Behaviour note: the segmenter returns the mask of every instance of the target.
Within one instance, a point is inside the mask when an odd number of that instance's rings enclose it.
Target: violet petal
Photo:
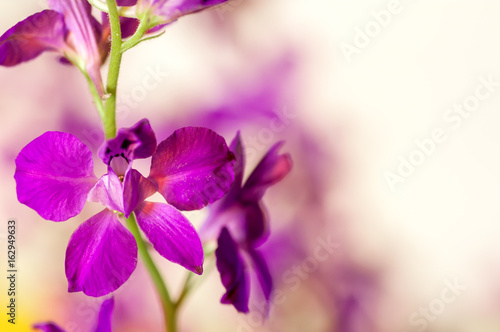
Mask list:
[[[112,326],[111,328],[112,320],[112,315],[114,307],[114,298],[112,297],[102,302],[100,310],[99,313],[98,323],[97,321],[97,326],[94,332],[112,332]]]
[[[268,187],[280,181],[291,171],[292,165],[292,161],[290,156],[288,153],[282,154],[278,154],[278,151],[285,142],[282,141],[275,144],[262,159],[251,174],[245,183],[242,190],[242,199],[249,201],[257,201],[261,199]]]
[[[122,38],[124,39],[129,37],[133,35],[136,31],[140,22],[139,19],[120,16],[120,23]],[[107,13],[102,12],[101,19],[103,30],[102,36],[107,36],[108,45],[110,45],[108,38],[110,34],[110,27],[109,18]],[[117,4],[121,7],[118,0]],[[122,1],[125,2],[127,1]]]
[[[13,66],[33,59],[45,51],[61,51],[65,46],[64,40],[66,32],[63,16],[58,12],[51,10],[45,10],[35,14],[18,23],[3,34],[0,38],[0,65],[7,66]]]
[[[264,212],[261,207],[260,202],[253,202],[251,203],[247,203],[240,205],[242,210],[240,211],[244,214],[245,222],[244,228],[245,230],[244,240],[248,246],[254,248],[259,246],[267,240],[270,234],[268,221]]]
[[[100,71],[100,67],[103,56],[100,49],[101,45],[100,41],[101,37],[95,27],[95,20],[91,14],[92,7],[88,1],[84,0],[48,0],[49,7],[63,15],[65,24],[70,33],[68,34],[67,41],[68,48],[65,55],[74,61],[78,61],[83,60],[85,65],[85,69],[97,88],[99,94],[103,96],[104,88]]]
[[[235,157],[234,172],[235,175],[233,184],[231,186],[230,193],[233,193],[234,195],[241,190],[243,177],[244,176],[245,162],[244,148],[241,140],[241,136],[239,130],[230,145],[230,151],[232,151]]]
[[[120,6],[133,6],[137,4],[137,0],[117,0],[117,5]]]
[[[140,22],[138,19],[126,17],[120,17],[120,24],[121,28],[122,36],[123,39],[127,38],[133,35],[136,31],[138,27]]]
[[[139,204],[143,202],[147,198],[156,192],[155,186],[149,180],[142,176],[139,172],[134,169],[130,169],[125,175],[124,184],[124,191],[123,196],[125,217],[128,218],[131,212],[135,210]]]
[[[146,235],[148,239],[156,250],[165,258],[184,267],[189,270],[197,274],[202,274],[204,256],[201,241],[195,229],[187,219],[178,211],[172,206],[162,203],[142,202],[136,210],[137,221],[139,226]]]
[[[89,192],[97,180],[93,172],[93,162],[91,150],[77,138],[71,134],[59,132],[46,132],[25,146],[16,158],[16,169],[14,177],[16,181],[17,196],[19,201],[35,210],[45,219],[57,221],[66,220],[80,213],[84,205]]]
[[[231,304],[240,312],[248,313],[249,291],[248,277],[244,261],[240,254],[236,243],[232,238],[227,228],[223,228],[218,239],[218,247],[215,252],[217,268],[220,274],[222,283],[225,287],[226,291],[221,300],[221,303]]]
[[[98,202],[108,208],[108,209],[118,211],[124,213],[123,191],[124,193],[123,185],[119,178],[114,171],[110,168],[108,168],[108,173],[104,175],[100,178],[96,184],[89,193],[88,197],[88,201],[94,202]]]
[[[129,163],[134,159],[148,158],[156,151],[156,138],[148,120],[144,119],[138,122],[133,126],[129,128],[121,128],[118,132],[116,137],[105,142],[98,155],[105,164],[110,165],[113,158],[124,158]]]
[[[253,263],[254,269],[256,273],[261,287],[264,295],[265,299],[269,302],[273,288],[273,282],[272,277],[269,271],[268,265],[263,257],[258,251],[254,250],[250,250],[249,253]]]
[[[106,209],[95,215],[80,225],[70,238],[66,253],[66,276],[68,280],[68,292],[75,292],[82,291],[87,295],[97,297],[105,295],[117,289],[128,279],[135,268],[137,263],[137,246],[133,236],[120,222],[116,214]]]
[[[203,240],[207,240],[210,238],[216,238],[220,231],[221,226],[227,223],[235,223],[230,219],[245,219],[240,216],[240,205],[238,201],[241,189],[245,162],[243,145],[241,139],[239,130],[230,145],[230,151],[232,151],[235,157],[234,172],[234,180],[230,187],[227,194],[221,199],[213,203],[210,207],[210,211],[209,215],[201,227],[200,232]],[[239,228],[244,225],[244,221],[242,222],[236,222]]]
[[[155,15],[162,17],[165,23],[169,23],[175,21],[180,17],[188,14],[198,12],[219,4],[226,2],[228,0],[180,0],[176,1],[156,0],[138,0],[138,6],[141,11],[147,10],[149,7]]]
[[[186,127],[176,131],[159,145],[156,152],[152,157],[150,178],[156,185],[158,190],[169,203],[181,210],[192,210],[199,209],[221,198],[228,190],[234,179],[234,155],[229,150],[223,138],[209,129],[198,127]]]

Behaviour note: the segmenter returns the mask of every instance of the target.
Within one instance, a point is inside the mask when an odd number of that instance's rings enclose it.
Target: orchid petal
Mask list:
[[[262,159],[251,174],[245,183],[242,190],[242,198],[247,201],[257,201],[261,199],[268,187],[280,181],[291,171],[292,165],[292,161],[290,156],[288,153],[282,154],[278,154],[278,151],[285,142],[282,141],[275,144]]]
[[[114,307],[114,298],[112,297],[102,302],[104,303],[101,304],[97,326],[94,332],[112,332],[111,324],[112,322],[112,315]]]
[[[238,229],[244,229],[245,222],[245,218],[241,213],[242,208],[240,203],[238,201],[241,189],[245,162],[244,151],[239,130],[230,145],[230,151],[232,151],[235,157],[234,172],[234,180],[227,194],[221,199],[213,203],[210,207],[210,213],[200,229],[200,233],[203,239],[216,238],[220,231],[222,226],[227,224],[231,229],[234,236],[233,230],[242,235],[236,238],[244,238],[245,234]],[[236,227],[231,227],[232,224]]]
[[[156,152],[152,157],[150,178],[168,203],[181,210],[192,210],[199,209],[221,198],[228,190],[234,179],[234,156],[229,150],[223,138],[209,129],[197,127],[186,127],[176,131],[159,145]]]
[[[198,12],[209,8],[227,1],[227,0],[138,0],[138,6],[141,12],[150,9],[154,15],[161,17],[164,23],[169,23],[175,21],[180,17],[188,14]]]
[[[131,212],[135,210],[140,203],[141,203],[147,198],[156,192],[155,186],[149,180],[142,176],[139,172],[134,169],[131,169],[126,173],[124,181],[124,189],[123,198],[125,210],[124,211],[126,219],[128,218]]]
[[[137,4],[137,0],[117,0],[117,5],[120,6],[133,6]]]
[[[235,157],[234,171],[235,177],[233,184],[232,184],[230,192],[237,191],[241,191],[242,182],[244,174],[245,161],[244,148],[241,140],[241,136],[239,130],[230,145],[230,151],[232,151]]]
[[[71,33],[71,41],[81,57],[88,60],[98,54],[96,35],[91,19],[91,5],[87,1],[81,0],[48,0],[49,7],[55,11],[60,13],[64,16],[64,20],[67,28]]]
[[[105,164],[110,165],[113,158],[124,159],[128,164],[134,159],[148,158],[156,151],[156,137],[147,119],[143,119],[130,128],[121,128],[118,132],[116,137],[105,142],[98,155]]]
[[[65,56],[67,56],[82,69],[86,70],[91,79],[94,83],[100,95],[104,95],[104,89],[102,79],[100,72],[100,66],[104,57],[107,56],[104,49],[102,53],[99,47],[103,47],[100,33],[100,29],[96,29],[96,20],[91,14],[92,5],[84,0],[48,0],[49,7],[63,15],[65,24],[69,32],[66,42],[68,46]],[[84,65],[78,63],[83,60]]]
[[[89,193],[88,197],[88,201],[100,203],[109,209],[124,213],[123,192],[124,192],[123,185],[119,178],[113,170],[109,167],[108,173],[101,177],[96,184]]]
[[[269,302],[273,289],[273,281],[267,264],[261,253],[255,250],[250,250],[249,253],[253,263],[254,269],[256,273],[261,287],[264,295],[265,299]]]
[[[45,51],[61,51],[65,46],[64,40],[66,33],[63,16],[55,11],[49,10],[45,10],[30,16],[7,31],[0,37],[0,65],[5,66],[13,66],[33,59]]]
[[[124,17],[120,16],[120,20],[121,34],[123,39],[127,38],[131,36],[135,33],[140,22],[138,19],[134,18]],[[102,30],[101,37],[107,37],[106,41],[110,46],[109,40],[109,36],[111,32],[108,14],[103,12],[101,16],[102,25],[101,23]],[[118,6],[122,6],[118,0]],[[125,3],[128,1],[122,1]]]
[[[238,202],[234,202],[231,204],[226,204],[230,197],[226,196],[212,205],[211,204],[209,211],[210,212],[205,221],[201,227],[199,232],[202,238],[203,242],[209,241],[218,237],[223,227],[227,227],[230,232],[233,239],[238,243],[247,243],[246,218],[243,206]]]
[[[256,202],[246,203],[244,205],[240,205],[241,211],[245,217],[244,231],[245,229],[243,242],[244,240],[247,244],[247,245],[253,248],[257,247],[264,243],[268,238],[270,234],[269,229],[269,225],[266,217],[261,207],[260,203]]]
[[[243,259],[239,253],[238,247],[236,243],[232,238],[227,228],[223,228],[218,239],[218,247],[215,252],[217,268],[220,274],[222,283],[225,287],[226,291],[221,300],[221,303],[231,304],[240,312],[248,313],[249,291],[248,276]]]
[[[133,35],[136,31],[138,27],[140,22],[138,19],[134,18],[124,17],[120,17],[120,24],[121,28],[122,36],[123,39],[127,38]]]
[[[236,201],[229,205],[223,205],[228,198],[226,196],[221,203],[217,202],[213,205],[217,205],[211,212],[202,226],[199,232],[204,240],[213,239],[219,234],[222,227],[227,227],[230,232],[233,239],[241,246],[252,248],[260,247],[268,238],[270,234],[268,220],[259,202],[242,202]]]
[[[203,270],[203,264],[204,256],[201,241],[196,231],[189,221],[178,211],[172,206],[162,203],[142,202],[136,210],[137,221],[139,226],[146,235],[148,239],[156,250],[165,258],[184,267],[189,270],[197,274],[201,274]]]
[[[103,210],[80,225],[70,238],[66,253],[66,275],[69,284],[68,291],[73,292],[82,291],[87,295],[97,297],[105,295],[115,290],[127,280],[136,267],[137,261],[137,246],[133,236],[120,222],[116,214],[109,210]]]
[[[84,205],[89,192],[97,180],[93,172],[93,163],[91,150],[77,138],[71,134],[59,132],[46,132],[25,146],[16,158],[16,169],[15,176],[18,200],[36,211],[45,219],[56,221],[66,220],[80,213]]]

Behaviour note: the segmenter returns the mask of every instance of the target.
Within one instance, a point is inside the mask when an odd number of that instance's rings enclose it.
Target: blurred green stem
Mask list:
[[[114,138],[116,135],[116,97],[119,73],[122,56],[121,48],[122,44],[120,20],[117,7],[116,0],[106,0],[109,12],[109,17],[111,32],[111,40],[110,61],[109,65],[106,89],[106,96],[107,98],[104,105],[104,116],[102,120],[106,139]]]

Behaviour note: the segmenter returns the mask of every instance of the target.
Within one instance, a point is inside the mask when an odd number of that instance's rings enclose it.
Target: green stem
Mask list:
[[[183,287],[178,299],[175,303],[175,307],[178,309],[186,297],[190,290],[192,285],[191,284],[191,279],[194,274],[195,273],[189,272],[184,282]]]
[[[140,20],[139,26],[138,27],[136,31],[130,38],[123,42],[121,49],[122,53],[135,46],[141,42],[142,41],[141,39],[150,27],[149,26],[149,20],[148,15],[144,15]]]
[[[93,99],[96,108],[97,108],[100,118],[103,119],[105,114],[103,101],[102,100],[97,88],[95,84],[85,70],[80,69],[81,71],[84,75],[86,79],[89,86],[89,89]]]
[[[116,136],[116,94],[118,82],[119,71],[121,63],[122,55],[121,49],[122,43],[120,21],[116,0],[106,0],[109,12],[109,17],[111,32],[111,42],[110,61],[107,80],[106,91],[108,98],[105,103],[104,116],[102,119],[106,140]]]
[[[159,271],[152,259],[149,253],[145,242],[140,233],[134,213],[132,213],[127,220],[127,224],[129,229],[134,236],[137,243],[138,249],[145,266],[147,269],[151,277],[159,295],[163,308],[167,332],[177,332],[177,315],[175,303],[172,300],[167,288]]]

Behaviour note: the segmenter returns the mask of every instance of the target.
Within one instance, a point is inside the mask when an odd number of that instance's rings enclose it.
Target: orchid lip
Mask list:
[[[110,156],[110,160],[109,161],[108,166],[112,168],[119,177],[121,181],[122,182],[123,182],[123,178],[128,169],[129,169],[131,162],[123,153],[119,154],[116,154],[112,156]]]

